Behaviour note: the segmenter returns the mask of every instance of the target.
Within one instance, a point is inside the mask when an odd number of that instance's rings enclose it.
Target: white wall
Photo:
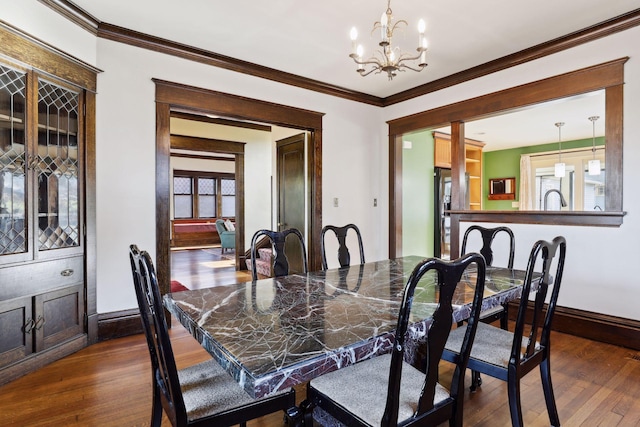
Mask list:
[[[640,194],[635,187],[640,180],[640,143],[640,123],[637,119],[640,111],[640,60],[640,26],[626,31],[565,51],[471,81],[386,108],[383,113],[385,121],[397,118],[552,76],[627,56],[631,59],[625,64],[624,113],[624,190],[623,195],[625,216],[623,225],[619,228],[506,224],[513,229],[516,236],[516,267],[525,268],[528,255],[534,242],[539,239],[550,240],[557,235],[564,235],[567,240],[567,255],[564,278],[558,304],[563,306],[639,320],[640,316],[637,306],[640,287],[635,268],[640,250],[638,239],[640,235],[640,218],[635,215],[640,207]],[[463,224],[462,233],[468,224]]]
[[[382,109],[188,61],[94,37],[35,0],[0,0],[3,20],[105,71],[98,76],[97,115],[97,296],[99,314],[136,307],[127,255],[128,245],[133,242],[155,254],[155,109],[152,77],[325,113],[323,121],[323,224],[357,223],[363,234],[368,261],[387,257],[388,237],[388,129],[385,121],[625,56],[632,57],[625,66],[624,187],[624,208],[628,213],[621,228],[596,228],[526,225],[511,225],[517,237],[516,266],[522,266],[534,240],[564,234],[568,241],[568,253],[560,305],[640,320],[636,300],[640,293],[634,265],[639,251],[640,220],[635,214],[640,206],[640,196],[634,187],[640,178],[640,144],[640,122],[636,119],[640,111],[640,42],[640,26],[587,44],[481,78]],[[339,207],[333,207],[333,197],[340,199]],[[378,199],[378,207],[373,207],[373,198]]]
[[[127,258],[127,246],[134,242],[154,255],[155,248],[155,129],[154,78],[215,90],[325,113],[323,120],[323,222],[339,224],[349,221],[358,223],[365,239],[368,260],[381,259],[387,257],[386,236],[386,223],[381,222],[379,212],[386,208],[381,202],[376,209],[372,205],[373,196],[379,199],[385,194],[379,191],[379,171],[386,171],[386,165],[381,163],[378,153],[387,149],[378,130],[382,115],[379,108],[319,94],[261,79],[199,64],[103,39],[98,39],[98,66],[105,71],[98,78],[97,117],[97,207],[98,256],[97,275],[98,312],[103,313],[131,308],[136,306]],[[330,206],[334,196],[344,201],[338,209]]]
[[[90,64],[95,66],[97,57],[96,44],[96,38],[87,31],[74,24],[37,0],[0,0],[0,19],[28,34],[35,37],[64,52]]]

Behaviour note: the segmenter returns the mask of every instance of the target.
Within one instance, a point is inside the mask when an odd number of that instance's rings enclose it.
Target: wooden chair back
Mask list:
[[[161,296],[153,263],[147,251],[140,251],[136,245],[130,245],[130,258],[134,285],[144,331],[149,349],[152,368],[152,377],[154,392],[154,400],[159,395],[162,407],[173,425],[181,425],[178,421],[187,419],[187,413],[180,386],[177,369],[166,322]]]
[[[396,330],[391,362],[386,405],[382,425],[393,425],[397,422],[405,339],[407,332],[415,288],[422,277],[429,271],[434,270],[437,274],[439,299],[427,335],[425,362],[427,376],[413,421],[417,425],[423,425],[434,408],[433,404],[438,376],[438,366],[448,337],[452,327],[452,300],[457,286],[466,270],[471,264],[475,264],[477,269],[474,297],[467,329],[451,382],[449,403],[453,407],[451,416],[455,417],[456,412],[462,414],[462,404],[464,393],[464,374],[467,366],[481,308],[485,277],[485,259],[477,253],[472,253],[453,261],[446,261],[436,258],[426,259],[416,266],[411,275],[405,288]]]
[[[478,231],[481,235],[483,244],[479,252],[485,257],[486,265],[491,267],[493,264],[493,255],[492,244],[497,234],[501,232],[505,233],[509,236],[510,248],[508,262],[506,267],[513,268],[515,248],[515,238],[511,229],[503,226],[494,228],[487,228],[476,225],[472,225],[465,231],[461,248],[461,253],[463,254],[467,253],[468,236],[474,231]]]
[[[335,235],[339,243],[338,254],[338,260],[341,267],[345,267],[350,265],[350,253],[346,243],[347,234],[349,230],[353,230],[357,236],[360,258],[360,264],[365,264],[365,259],[361,234],[359,228],[353,224],[348,224],[341,227],[330,225],[323,227],[321,234],[321,244],[322,266],[323,270],[327,270],[327,261],[325,244],[326,232],[331,230]]]
[[[257,258],[257,243],[262,235],[269,238],[271,242],[273,255],[272,270],[275,277],[289,275],[289,261],[285,252],[285,246],[287,237],[293,235],[298,241],[301,249],[303,274],[308,272],[307,255],[303,236],[300,231],[294,228],[290,228],[282,231],[276,231],[263,229],[258,231],[253,235],[251,243],[252,277],[253,281],[257,280],[257,270],[255,261]]]

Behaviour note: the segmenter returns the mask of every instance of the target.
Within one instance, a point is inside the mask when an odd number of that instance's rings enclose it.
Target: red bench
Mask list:
[[[205,245],[220,244],[220,238],[215,226],[216,217],[209,219],[176,219],[171,221],[171,247],[201,246]]]

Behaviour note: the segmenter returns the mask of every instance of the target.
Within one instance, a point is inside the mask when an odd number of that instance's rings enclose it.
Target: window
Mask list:
[[[204,172],[174,171],[173,185],[174,219],[230,217],[235,217],[235,179],[229,175]]]
[[[598,151],[595,157],[601,161],[601,170],[599,175],[589,175],[588,170],[588,161],[592,159],[594,155],[590,149],[582,150],[570,150],[562,154],[562,160],[565,164],[565,177],[560,178],[554,176],[554,165],[559,158],[557,153],[531,155],[531,178],[535,178],[533,205],[533,209],[538,210],[563,211],[582,211],[605,210],[604,202],[605,198],[604,185],[605,185],[604,150]],[[561,206],[561,198],[557,192],[561,193],[566,202],[566,207]],[[520,178],[525,179],[526,175]]]

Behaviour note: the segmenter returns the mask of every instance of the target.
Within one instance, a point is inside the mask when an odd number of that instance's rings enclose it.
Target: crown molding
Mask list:
[[[382,106],[381,98],[300,76],[249,62],[226,56],[202,49],[142,33],[107,23],[100,23],[98,27],[98,37],[190,60],[225,69],[266,79],[309,90],[351,100],[378,106]]]
[[[54,10],[58,13],[94,35],[97,36],[98,30],[99,20],[73,3],[67,0],[38,0],[38,1]]]
[[[385,107],[456,85],[562,51],[640,25],[640,8],[586,28],[476,66],[425,84],[382,98],[263,66],[172,41],[152,36],[100,21],[68,0],[38,0],[98,37],[230,70],[329,95],[380,107]]]
[[[569,34],[485,63],[451,75],[393,95],[383,99],[383,106],[388,106],[443,89],[537,59],[622,31],[640,25],[640,8],[630,12],[581,30]]]

